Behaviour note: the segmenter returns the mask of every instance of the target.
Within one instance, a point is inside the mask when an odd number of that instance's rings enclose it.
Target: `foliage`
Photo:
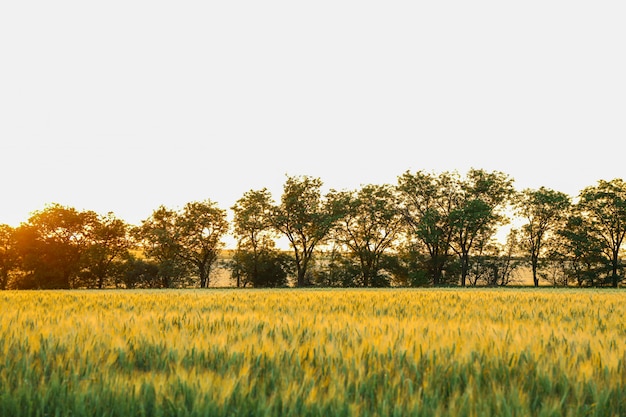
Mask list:
[[[402,223],[402,217],[393,188],[386,185],[368,185],[355,192],[342,192],[335,195],[336,203],[342,207],[342,214],[332,234],[332,239],[341,246],[347,248],[359,264],[361,286],[389,286],[388,281],[381,272],[386,254],[392,246],[401,229]]]
[[[117,261],[128,255],[129,251],[132,247],[132,243],[129,237],[130,229],[129,225],[114,216],[113,213],[109,213],[105,216],[101,216],[94,225],[90,235],[91,243],[83,256],[84,262],[83,269],[81,272],[81,278],[84,284],[90,287],[103,288],[112,285],[112,280],[115,274],[116,261]]]
[[[222,239],[229,227],[226,217],[226,212],[218,207],[214,202],[209,200],[202,202],[193,202],[186,204],[181,213],[177,215],[175,222],[177,243],[179,250],[178,256],[184,260],[190,268],[194,268],[198,273],[200,288],[208,288],[211,269],[217,259],[218,253],[223,247]]]
[[[202,202],[190,202],[179,212],[168,209],[162,206],[153,212],[151,217],[143,221],[141,226],[136,230],[136,235],[142,244],[145,254],[158,264],[162,287],[169,288],[186,285],[193,279],[189,271],[196,270],[199,281],[199,285],[202,289],[208,286],[211,269],[217,259],[218,254],[223,245],[222,238],[228,230],[228,224],[225,211],[217,207],[214,202],[209,200]]]
[[[526,221],[519,230],[515,247],[494,241],[495,232],[508,221],[506,209],[513,191],[511,178],[500,172],[489,172],[471,168],[463,178],[456,172],[429,173],[408,171],[399,177],[397,185],[366,185],[354,190],[330,191],[323,195],[321,179],[307,176],[287,177],[279,203],[275,203],[267,189],[248,191],[233,206],[233,231],[237,241],[237,254],[230,265],[236,285],[275,286],[289,285],[370,286],[401,286],[506,285],[512,281],[520,261],[526,261],[531,267],[534,285],[538,286],[541,279],[554,285],[601,286],[620,286],[624,276],[622,259],[626,234],[626,184],[623,180],[599,181],[597,186],[584,188],[574,206],[566,194],[543,187],[536,190],[524,190],[514,200],[515,215]],[[230,228],[226,213],[210,200],[187,203],[182,209],[173,210],[160,206],[136,228],[110,214],[103,215],[54,204],[32,214],[28,221],[15,228],[0,224],[0,289],[75,288],[110,288],[122,286],[126,267],[134,267],[127,259],[131,255],[158,267],[158,283],[140,284],[151,287],[208,287],[220,264],[218,260],[224,246],[222,239]],[[276,249],[276,242],[282,234],[291,246],[291,261]]]
[[[309,276],[308,278],[312,284],[323,287],[354,287],[358,286],[357,282],[360,275],[360,270],[358,265],[355,261],[354,257],[336,245],[332,245],[329,250],[323,252],[317,255],[312,266],[308,272]]]
[[[526,189],[519,196],[516,202],[517,213],[527,221],[521,228],[522,238],[522,247],[529,256],[535,286],[539,286],[539,270],[544,248],[566,218],[571,204],[570,198],[564,193],[542,187],[537,190]]]
[[[468,278],[471,285],[475,286],[479,284],[483,284],[489,286],[505,286],[510,284],[516,280],[516,273],[522,264],[522,262],[517,253],[519,246],[519,232],[515,229],[511,229],[504,244],[492,241],[482,244],[478,253],[472,260],[469,270]]]
[[[430,257],[430,273],[434,285],[442,285],[453,273],[452,268],[458,269],[461,285],[465,287],[470,265],[470,256],[475,246],[481,246],[493,236],[497,227],[507,219],[501,212],[513,192],[512,179],[500,172],[487,173],[483,170],[471,169],[463,179],[455,172],[445,172],[438,175],[425,173],[421,170],[413,174],[407,172],[399,178],[398,187],[403,202],[402,206],[405,220],[411,235],[424,244]],[[449,255],[452,251],[460,257],[458,266],[451,264]]]
[[[418,246],[409,242],[405,242],[404,244],[399,246],[397,253],[387,265],[387,270],[392,274],[394,282],[397,286],[410,287],[421,287],[428,286],[431,282],[431,278],[429,274],[429,259]]]
[[[449,258],[453,233],[450,217],[458,192],[456,188],[458,181],[458,175],[447,172],[437,175],[419,171],[413,174],[408,171],[398,178],[398,189],[402,203],[401,208],[410,236],[420,241],[425,247],[429,256],[428,269],[432,282],[435,286],[442,285],[444,280],[444,271]]]
[[[494,235],[498,226],[502,225],[507,220],[502,211],[513,194],[513,180],[503,173],[495,171],[490,173],[483,170],[470,169],[465,178],[459,180],[456,203],[450,214],[450,221],[453,232],[453,237],[450,243],[453,250],[459,257],[461,265],[461,285],[465,286],[470,267],[470,256],[475,247],[483,247]]]
[[[0,224],[0,290],[4,290],[8,288],[11,274],[18,266],[18,254],[16,248],[16,244],[15,229],[5,224]]]
[[[623,277],[621,273],[623,266],[620,259],[620,252],[626,233],[626,183],[621,179],[614,179],[610,181],[600,180],[595,187],[587,187],[581,191],[578,205],[580,211],[588,220],[591,227],[588,232],[594,236],[596,240],[602,244],[602,250],[606,258],[611,263],[611,285],[616,288]]]
[[[308,266],[313,257],[316,247],[326,239],[329,233],[341,215],[341,209],[340,204],[333,200],[333,193],[322,198],[321,191],[322,183],[320,179],[307,176],[295,177],[288,176],[283,188],[280,204],[274,207],[272,215],[272,226],[287,237],[293,250],[296,270],[296,286],[301,287],[309,284],[306,279]]]
[[[234,233],[238,240],[238,247],[241,249],[247,249],[253,252],[264,249],[269,249],[274,247],[274,242],[275,232],[273,229],[273,203],[270,192],[266,189],[259,190],[251,190],[245,193],[235,204],[231,209],[234,213],[233,224]]]
[[[235,204],[232,208],[234,215],[233,221],[234,233],[237,238],[237,252],[231,265],[233,275],[238,287],[250,284],[257,286],[280,286],[285,284],[287,279],[283,274],[290,270],[287,266],[283,255],[278,253],[275,249],[274,237],[276,233],[273,227],[273,202],[269,191],[263,189],[247,191]]]
[[[282,287],[287,285],[288,281],[288,276],[292,273],[293,267],[293,262],[291,257],[277,250],[263,250],[256,253],[244,250],[237,250],[234,255],[230,267],[234,278],[237,282],[237,287],[245,287],[248,285],[258,288],[267,287]]]
[[[159,277],[159,265],[154,262],[129,255],[120,267],[121,277],[120,275],[121,281],[127,289],[142,288],[162,288],[162,282]]]
[[[97,213],[90,211],[79,211],[74,208],[53,204],[40,211],[34,212],[26,224],[21,225],[16,232],[17,248],[24,274],[17,284],[18,288],[59,288],[63,289],[76,288],[81,286],[80,274],[83,266],[84,257],[91,245],[91,238],[98,221]]]
[[[566,258],[565,272],[570,279],[574,280],[578,286],[595,286],[599,285],[607,280],[607,274],[611,269],[610,265],[603,253],[603,243],[595,233],[590,233],[592,227],[588,219],[582,216],[578,213],[574,212],[567,220],[562,229],[558,230],[558,239],[555,239],[553,251],[557,256]]]
[[[179,286],[188,275],[189,269],[189,264],[180,257],[181,246],[177,239],[178,235],[176,222],[178,213],[163,206],[161,206],[154,211],[150,217],[142,222],[141,226],[135,229],[135,235],[141,246],[145,255],[150,259],[154,260],[158,266],[161,283],[160,287],[167,288],[171,288]]]

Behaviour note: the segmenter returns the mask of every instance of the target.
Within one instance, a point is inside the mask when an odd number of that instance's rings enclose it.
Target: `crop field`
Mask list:
[[[0,416],[13,416],[513,416],[626,416],[626,292],[617,290],[484,289],[286,290],[205,290],[0,292]]]

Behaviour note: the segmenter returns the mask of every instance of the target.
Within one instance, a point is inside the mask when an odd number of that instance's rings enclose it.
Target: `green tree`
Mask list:
[[[333,245],[331,249],[323,254],[316,268],[311,271],[312,281],[317,285],[325,287],[355,287],[363,285],[362,280],[362,274],[358,262],[351,253],[346,252],[345,248]]]
[[[535,288],[539,285],[539,278],[538,271],[547,241],[556,231],[566,217],[571,205],[570,197],[563,193],[542,187],[537,190],[527,189],[521,192],[516,202],[516,213],[527,221],[521,228],[521,245],[529,256]]]
[[[8,225],[4,224],[0,224],[0,290],[4,290],[8,288],[10,273],[18,267],[18,258],[16,248],[15,229]]]
[[[410,236],[420,241],[426,248],[429,256],[428,269],[432,282],[436,286],[444,283],[443,273],[450,258],[451,243],[454,231],[451,225],[450,216],[456,205],[460,191],[458,187],[459,182],[457,173],[444,172],[438,175],[419,171],[412,173],[408,171],[398,178],[398,184],[397,188],[400,194],[402,214]]]
[[[125,256],[125,258],[120,269],[121,280],[127,289],[141,288],[158,288],[162,286],[162,282],[159,276],[159,267],[155,262],[145,259],[141,259],[131,255]]]
[[[601,240],[595,233],[591,233],[592,229],[589,220],[578,213],[578,206],[574,206],[572,215],[569,216],[566,222],[563,226],[557,233],[559,238],[555,245],[570,262],[568,270],[569,275],[575,280],[578,286],[597,286],[601,281],[601,277],[606,276],[608,271],[612,268],[606,268],[607,260],[603,253],[603,245]]]
[[[176,212],[161,205],[158,209],[154,210],[151,216],[143,221],[141,225],[135,230],[135,234],[145,255],[149,258],[154,260],[158,266],[161,285],[164,288],[170,288],[181,284],[182,280],[188,276],[188,263],[183,260],[180,256],[181,246],[178,240],[178,234],[176,222],[178,217]]]
[[[280,204],[274,207],[272,218],[272,224],[280,232],[286,236],[290,243],[294,253],[296,272],[296,285],[300,287],[307,285],[306,275],[308,266],[312,259],[316,248],[327,236],[339,217],[339,210],[332,198],[332,194],[325,197],[321,195],[322,181],[318,178],[313,178],[308,176],[294,177],[288,176],[283,188]]]
[[[581,213],[589,222],[590,228],[589,233],[597,238],[602,244],[603,251],[611,266],[611,286],[617,287],[622,278],[620,272],[622,266],[620,260],[620,252],[626,233],[626,183],[621,179],[614,179],[610,181],[600,180],[596,186],[588,187],[581,191],[578,204]]]
[[[398,248],[393,258],[394,262],[388,262],[386,267],[390,272],[396,285],[402,286],[419,287],[427,286],[432,283],[431,264],[430,258],[421,241],[415,241],[403,240],[399,242]]]
[[[210,280],[210,272],[223,245],[222,238],[228,230],[229,225],[226,219],[226,212],[218,207],[214,202],[207,200],[202,202],[188,202],[181,211],[170,210],[162,206],[153,212],[150,218],[143,221],[137,233],[147,257],[155,260],[159,268],[159,273],[162,287],[167,288],[183,285],[190,283],[192,278],[191,271],[196,270],[201,288],[208,287]]]
[[[227,233],[229,227],[225,210],[221,209],[212,201],[208,200],[201,202],[191,202],[185,205],[182,211],[176,215],[174,236],[179,257],[189,264],[190,268],[195,268],[198,274],[201,288],[207,288],[210,282],[210,272],[217,259],[219,252],[223,247],[222,237]]]
[[[513,194],[513,180],[503,173],[497,171],[489,173],[483,170],[471,169],[463,180],[459,180],[458,187],[454,185],[450,188],[457,191],[452,194],[456,200],[450,213],[450,219],[453,235],[450,246],[459,257],[461,266],[461,285],[465,287],[470,265],[470,256],[473,248],[478,241],[487,242],[492,238],[498,228],[506,219],[502,211]]]
[[[255,283],[259,284],[269,282],[265,275],[267,271],[275,268],[280,263],[278,255],[275,251],[275,242],[276,232],[272,224],[273,203],[270,193],[266,188],[261,190],[251,190],[245,193],[243,197],[238,200],[232,208],[234,215],[233,221],[234,233],[237,239],[237,252],[232,266],[233,270],[233,275],[237,280],[237,286]],[[269,261],[271,265],[262,264]]]
[[[293,261],[291,257],[278,251],[262,249],[255,253],[251,251],[239,250],[235,252],[231,266],[233,276],[237,281],[237,285],[245,287],[249,284],[255,287],[279,287],[287,285],[288,275],[292,272]]]
[[[132,246],[132,242],[129,235],[130,226],[122,220],[115,217],[113,213],[108,213],[107,215],[98,217],[94,223],[90,235],[90,243],[85,253],[85,259],[83,275],[88,281],[93,281],[92,285],[101,288],[105,287],[114,274],[115,261],[120,260],[126,255]]]
[[[372,286],[386,286],[386,281],[380,274],[385,254],[392,246],[401,228],[403,220],[394,190],[390,185],[365,185],[358,191],[336,193],[337,202],[343,209],[342,215],[333,231],[332,238],[341,245],[349,250],[359,263],[362,285],[367,287]]]

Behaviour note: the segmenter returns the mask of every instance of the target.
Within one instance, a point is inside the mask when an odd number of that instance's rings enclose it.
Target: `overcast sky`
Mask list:
[[[189,201],[210,199],[227,209],[247,190],[268,187],[277,200],[286,174],[319,176],[330,188],[354,188],[367,183],[393,183],[405,170],[466,171],[471,167],[502,171],[514,178],[517,189],[545,186],[574,195],[598,180],[626,176],[626,1],[483,1],[295,1],[134,1],[0,1],[0,222],[16,225],[51,201],[104,213],[110,211],[136,225],[161,204],[177,209]]]

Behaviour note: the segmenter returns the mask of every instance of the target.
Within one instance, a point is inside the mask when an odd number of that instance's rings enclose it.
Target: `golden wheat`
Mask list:
[[[626,415],[626,295],[623,291],[565,290],[391,290],[220,290],[64,292],[8,292],[0,294],[0,354],[0,415],[369,415]]]

